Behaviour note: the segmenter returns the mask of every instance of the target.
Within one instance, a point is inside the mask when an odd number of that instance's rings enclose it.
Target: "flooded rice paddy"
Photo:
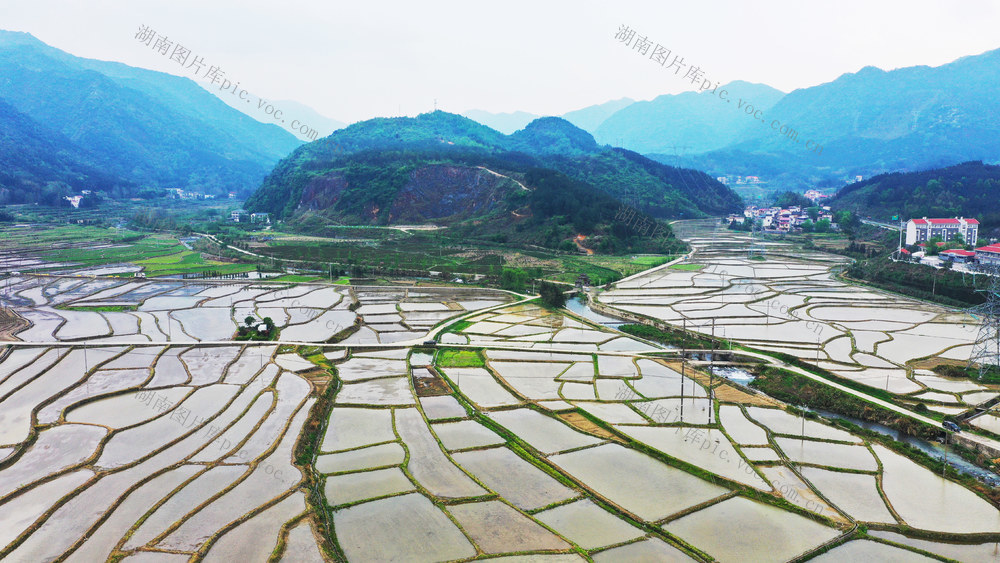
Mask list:
[[[4,302],[30,322],[0,359],[0,557],[11,561],[139,559],[330,561],[446,561],[505,557],[526,560],[785,561],[801,557],[920,560],[915,549],[965,561],[988,552],[987,541],[1000,541],[1000,512],[984,498],[888,449],[826,422],[793,415],[778,401],[745,390],[678,359],[644,356],[660,349],[615,331],[616,322],[550,310],[497,291],[130,280],[79,280],[25,276],[12,281]],[[891,389],[961,407],[993,391],[983,386],[906,370],[910,345],[935,354],[968,344],[949,329],[961,324],[954,314],[838,284],[829,278],[828,264],[730,259],[693,271],[664,269],[628,280],[601,295],[602,302],[625,311],[655,313],[709,333],[706,321],[753,346],[792,349],[860,380],[888,375]],[[277,343],[233,341],[246,316],[271,319],[281,332]],[[891,310],[872,316],[870,306]]]

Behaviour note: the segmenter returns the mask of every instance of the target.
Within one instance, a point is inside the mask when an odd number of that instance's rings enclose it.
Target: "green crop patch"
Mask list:
[[[471,350],[443,349],[438,355],[437,364],[442,367],[485,367],[485,362],[479,351]]]

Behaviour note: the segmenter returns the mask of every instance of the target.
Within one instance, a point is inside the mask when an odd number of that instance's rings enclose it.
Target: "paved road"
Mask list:
[[[861,222],[868,225],[880,227],[889,230],[897,231],[901,230],[900,225],[896,224],[880,222],[866,219],[860,219]]]

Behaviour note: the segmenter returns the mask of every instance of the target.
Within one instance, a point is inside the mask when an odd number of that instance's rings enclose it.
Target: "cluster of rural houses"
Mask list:
[[[790,206],[786,208],[778,207],[765,207],[749,206],[744,211],[742,215],[734,214],[727,217],[730,222],[742,223],[748,219],[755,221],[765,231],[788,232],[798,229],[808,221],[818,222],[824,220],[832,222],[833,218],[830,206],[819,206],[814,220],[812,216],[803,208],[799,206]]]

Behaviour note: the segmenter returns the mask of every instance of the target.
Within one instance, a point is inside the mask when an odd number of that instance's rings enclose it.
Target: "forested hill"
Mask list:
[[[68,205],[63,197],[74,191],[88,189],[122,193],[133,195],[135,186],[123,179],[102,171],[100,158],[76,145],[63,135],[31,119],[0,99],[0,205],[15,203],[39,203],[47,205]]]
[[[255,188],[278,161],[302,143],[277,125],[262,123],[230,107],[190,78],[109,62],[80,58],[49,46],[29,34],[0,30],[0,98],[19,114],[41,125],[35,137],[53,132],[53,146],[34,152],[31,159],[5,155],[13,167],[4,168],[0,186],[16,199],[32,199],[31,185],[49,183],[63,191],[87,189],[114,197],[130,197],[130,192],[109,190],[123,182],[136,186],[162,189],[179,188],[219,195],[232,191],[246,193]],[[71,160],[95,165],[102,173],[65,174],[70,168],[78,169]],[[19,120],[5,108],[3,125]]]
[[[853,210],[863,215],[881,219],[888,219],[897,214],[903,219],[925,217],[975,217],[982,223],[984,229],[1000,228],[1000,166],[984,164],[980,161],[972,161],[948,167],[917,172],[884,174],[842,188],[831,202],[836,208]]]
[[[247,204],[249,210],[272,212],[285,219],[298,211],[304,211],[301,188],[311,181],[317,181],[339,168],[350,167],[352,155],[383,151],[402,153],[436,154],[446,161],[451,154],[461,154],[460,160],[467,163],[472,154],[482,158],[500,158],[509,167],[515,165],[518,169],[544,168],[558,171],[572,179],[606,193],[616,199],[629,201],[638,209],[657,218],[698,217],[727,213],[741,209],[741,199],[726,186],[698,171],[676,168],[655,162],[633,152],[598,145],[590,134],[559,118],[544,118],[536,120],[520,131],[508,136],[461,116],[438,111],[411,118],[381,118],[357,123],[298,149],[279,163]],[[405,175],[409,170],[382,170],[382,177]]]
[[[599,252],[613,253],[632,252],[674,253],[685,246],[674,238],[667,224],[627,208],[609,194],[552,169],[538,166],[537,160],[523,153],[489,153],[480,149],[451,147],[439,150],[362,151],[325,162],[316,167],[291,166],[277,170],[247,204],[250,210],[268,209],[289,219],[291,229],[321,234],[328,225],[356,225],[429,224],[448,227],[449,238],[530,245],[577,252],[578,244]]]

